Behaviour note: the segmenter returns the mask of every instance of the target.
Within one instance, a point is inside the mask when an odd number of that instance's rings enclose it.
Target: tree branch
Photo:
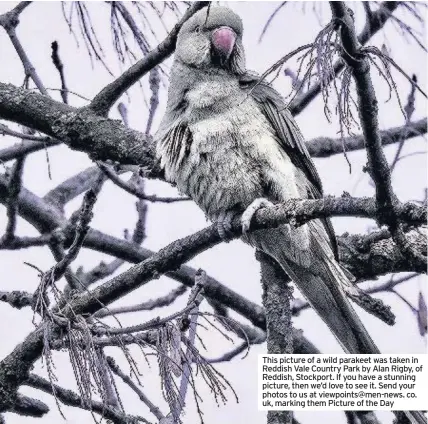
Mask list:
[[[180,286],[170,291],[167,295],[143,302],[138,304],[132,305],[123,306],[114,308],[103,308],[93,315],[98,318],[102,318],[106,316],[116,315],[126,313],[141,311],[148,311],[167,306],[171,305],[177,298],[186,292],[187,288],[185,285],[180,285]],[[0,300],[2,300],[2,292],[0,292]]]
[[[102,160],[112,160],[124,164],[133,164],[149,168],[155,173],[154,164],[154,147],[152,143],[152,138],[129,128],[125,127],[121,122],[98,116],[88,109],[77,109],[31,91],[8,84],[0,83],[0,118],[16,122],[49,135],[67,144],[70,148],[88,153],[90,157]]]
[[[180,268],[175,274],[184,284],[192,286],[195,271],[188,267],[180,265],[221,241],[215,224],[206,229],[171,244],[154,255],[126,241],[117,241],[113,238],[91,229],[84,242],[87,246],[105,252],[111,252],[112,246],[121,246],[121,254],[136,262],[146,257],[147,259],[120,275],[90,292],[86,292],[72,300],[61,312],[66,316],[74,316],[80,314],[93,313],[100,309],[102,304],[106,305],[164,273],[172,276],[171,271]],[[16,398],[16,390],[27,377],[29,370],[42,353],[44,328],[42,326],[27,337],[25,341],[16,347],[0,364],[0,412],[10,408]],[[263,309],[212,279],[208,278],[204,291],[206,295],[221,301],[224,305],[233,309],[247,318],[256,326],[265,329],[265,317]],[[65,220],[55,208],[47,205],[35,196],[23,189],[18,199],[20,203],[20,213],[42,231],[52,230],[61,225]],[[254,217],[253,229],[267,225],[266,217],[271,219],[271,225],[278,225],[277,215],[269,216],[270,210],[280,209],[279,205],[272,208],[259,210]],[[8,187],[3,178],[0,178],[0,200],[8,196]],[[339,203],[333,201],[329,206],[342,213],[349,212]],[[407,214],[419,220],[424,212],[420,214],[412,206]],[[233,229],[236,236],[241,234],[240,222],[235,219]],[[286,212],[282,215],[286,221],[297,217],[285,208]],[[426,236],[422,236],[424,243],[416,247],[426,251]],[[316,214],[323,210],[323,203],[318,203],[319,210],[315,209],[310,213]],[[14,370],[12,379],[7,370]],[[299,205],[298,201],[291,201],[291,205]],[[56,331],[50,330],[54,335]]]
[[[88,153],[90,157],[102,160],[108,159],[124,164],[142,165],[147,170],[148,176],[161,178],[161,173],[155,162],[154,148],[151,137],[125,127],[117,121],[98,117],[85,110],[77,109],[24,89],[0,83],[0,117],[35,129],[62,140],[71,148]],[[408,126],[391,128],[380,132],[383,145],[398,142],[401,137],[410,137],[427,132],[427,122],[425,118],[412,123]],[[343,152],[342,141],[338,139],[317,138],[308,142],[308,150],[313,157],[324,157]],[[45,143],[33,141],[29,143],[17,145],[0,151],[0,159],[4,161],[45,148]],[[364,139],[362,134],[358,136],[345,138],[345,150],[350,151],[364,148]],[[47,139],[48,146],[60,143]]]
[[[57,41],[53,41],[51,44],[52,54],[51,56],[53,63],[59,74],[61,82],[61,91],[60,89],[62,99],[65,104],[68,104],[68,90],[65,78],[64,67],[64,66],[59,55],[59,46]]]
[[[207,229],[181,240],[175,242],[129,270],[89,293],[85,293],[74,299],[61,312],[66,316],[73,316],[77,314],[93,313],[100,309],[102,303],[106,304],[122,296],[162,273],[178,267],[180,263],[188,260],[199,252],[212,246],[220,241],[215,224]],[[43,326],[28,336],[24,342],[16,347],[13,352],[0,363],[0,395],[0,413],[12,405],[17,388],[27,377],[27,373],[42,352],[43,344]],[[213,296],[219,287],[213,288],[208,279],[204,290],[207,295]],[[12,380],[6,370],[15,369]],[[260,307],[261,317],[265,328],[264,313]],[[262,213],[263,209],[257,213],[256,217]],[[422,248],[426,249],[425,241]],[[250,317],[254,322],[254,316]]]
[[[39,137],[42,138],[46,141],[29,141],[23,140],[23,142],[14,145],[0,150],[0,162],[6,162],[14,159],[18,159],[26,155],[60,144],[60,141],[54,141],[46,137]]]
[[[14,405],[11,411],[22,416],[26,416],[39,418],[43,416],[49,412],[49,407],[42,401],[25,396],[21,395],[18,395],[17,400]]]
[[[142,402],[147,405],[151,413],[160,421],[164,416],[158,407],[152,403],[148,397],[144,393],[132,380],[129,376],[125,374],[115,362],[112,357],[107,357],[107,363],[114,373],[122,379],[124,383],[128,385],[137,395]]]
[[[91,314],[100,309],[100,304],[108,304],[130,292],[158,275],[177,269],[184,263],[203,251],[219,243],[221,239],[215,224],[194,234],[172,243],[144,261],[89,293],[84,294],[74,301],[71,307],[66,307],[64,312],[67,316],[73,308],[74,313],[82,314],[87,313]],[[298,219],[293,205],[298,205],[302,202],[317,202],[319,201],[300,200],[287,202],[281,206],[277,205],[271,208],[260,209],[255,215],[251,230],[274,227]],[[315,207],[304,219],[322,216],[326,216],[323,202],[318,203],[319,209]],[[342,204],[333,200],[330,212],[347,212],[346,207],[342,209],[346,203]],[[236,238],[241,234],[241,227],[239,219],[234,219],[231,230]],[[421,255],[427,248],[417,243],[414,247],[421,251]],[[422,268],[419,272],[424,272],[427,270]],[[291,209],[286,208],[291,204]],[[318,215],[320,211],[324,212]]]
[[[293,288],[290,285],[291,281],[280,266],[267,255],[260,251],[256,251],[256,258],[260,261],[261,271],[261,281],[263,289],[263,293],[262,298],[266,313],[267,329],[267,354],[293,354],[292,322],[291,321],[292,315],[290,306]],[[268,411],[267,424],[291,424],[293,415],[293,411]]]
[[[29,191],[23,189],[19,198],[19,208],[21,216],[33,225],[43,233],[49,233],[57,228],[66,225],[66,221],[56,208],[48,205]],[[84,246],[125,260],[129,262],[139,262],[153,255],[151,251],[137,246],[133,243],[104,234],[91,228],[84,242]],[[246,301],[240,296],[227,289],[216,280],[208,278],[208,287],[206,293],[211,294],[215,297],[220,296],[221,300],[226,304],[245,316],[251,316],[254,312],[253,306],[248,309]],[[372,278],[373,274],[365,267],[360,267],[361,262],[357,257],[354,262],[352,255],[346,255],[343,261],[344,266],[357,271],[356,275],[360,278]],[[194,276],[196,271],[190,267],[182,266],[179,270],[167,275],[190,287],[193,283]],[[379,238],[366,236],[355,236],[359,239],[353,239],[349,236],[340,238],[351,240],[350,244],[354,250],[356,245],[364,245],[362,252],[368,253],[371,245],[379,241]],[[413,220],[424,221],[426,211],[422,208],[413,210],[413,206],[410,202],[408,214]],[[7,196],[7,182],[0,175],[0,201],[4,203]],[[394,271],[394,264],[388,264],[383,271],[379,263],[376,268],[379,275]],[[397,271],[404,271],[406,262],[402,258],[397,264]],[[281,210],[279,206],[259,211],[268,215],[277,209]],[[252,323],[258,327],[260,323],[258,318],[254,318]],[[407,271],[414,271],[407,262]],[[271,218],[274,222],[276,218],[273,213]],[[387,234],[382,238],[387,238],[391,236]],[[362,239],[369,241],[362,244]]]
[[[47,91],[25,51],[16,33],[16,28],[19,23],[19,14],[32,2],[21,2],[12,10],[0,16],[0,24],[6,31],[21,61],[27,76],[31,77],[36,86],[43,95],[48,95]]]
[[[357,136],[344,137],[343,139],[339,138],[318,137],[307,142],[306,144],[310,154],[313,157],[329,157],[336,154],[341,154],[345,151],[348,152],[365,149],[365,140],[363,135],[355,135]],[[427,118],[424,118],[417,121],[412,122],[403,126],[390,128],[379,132],[381,139],[381,144],[384,146],[400,142],[404,140],[419,136],[427,133]]]
[[[101,170],[113,183],[127,192],[137,197],[142,200],[153,202],[168,203],[172,203],[182,201],[188,201],[191,199],[187,197],[159,197],[155,195],[148,195],[142,190],[131,180],[127,182],[123,181],[112,168],[103,163],[98,161],[97,164]]]
[[[358,37],[359,42],[364,45],[380,30],[381,30],[394,11],[401,3],[397,1],[388,1],[380,3],[378,10],[372,13],[372,20],[365,22],[367,23]],[[293,101],[289,107],[291,113],[295,116],[302,112],[321,92],[321,83],[318,82],[311,86],[309,90],[299,96]],[[339,60],[333,65],[334,72],[336,76],[344,69],[344,62]]]
[[[72,391],[64,388],[32,373],[24,383],[26,385],[43,391],[56,397],[60,401],[66,405],[76,407],[95,412],[105,418],[111,420],[116,424],[136,424],[141,421],[148,422],[143,420],[138,417],[134,417],[126,415],[115,409],[97,401],[92,401],[88,406],[79,395]]]
[[[12,241],[15,237],[15,233],[17,220],[18,208],[18,198],[22,183],[22,177],[24,165],[25,157],[20,157],[22,158],[17,159],[13,167],[9,183],[9,192],[7,208],[7,214],[8,220],[4,236],[0,238],[0,246],[6,245]]]
[[[79,195],[84,192],[90,189],[99,177],[100,171],[95,165],[94,167],[90,167],[63,182],[47,193],[43,198],[44,201],[52,204],[56,207],[62,210],[65,205]]]
[[[13,307],[19,309],[27,306],[31,306],[33,297],[32,293],[22,291],[18,291],[6,292],[0,291],[0,301],[8,303]]]
[[[208,2],[199,1],[191,4],[191,5],[181,19],[170,32],[163,42],[160,43],[155,49],[150,52],[141,60],[135,64],[114,81],[101,90],[94,98],[89,107],[97,114],[106,115],[115,102],[120,98],[122,94],[154,67],[159,64],[172,54],[175,48],[176,40],[179,31],[182,25],[196,12],[210,3]]]
[[[398,201],[392,189],[390,168],[383,151],[378,125],[378,104],[370,75],[370,65],[366,55],[360,51],[360,44],[355,32],[353,20],[349,10],[343,2],[330,2],[332,14],[340,23],[340,34],[343,50],[342,56],[347,65],[351,68],[357,91],[359,112],[361,125],[365,139],[368,162],[367,170],[375,184],[376,192],[376,201],[378,209],[378,220],[380,224],[387,224],[395,241],[409,258],[419,269],[427,267],[427,259],[418,252],[414,250],[404,235],[399,217],[395,210]]]

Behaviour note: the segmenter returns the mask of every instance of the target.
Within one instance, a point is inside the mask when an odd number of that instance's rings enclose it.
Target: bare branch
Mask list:
[[[21,291],[17,291],[7,292],[0,291],[0,301],[8,303],[13,307],[19,309],[27,306],[31,306],[33,297],[31,293]]]
[[[48,234],[59,227],[64,227],[67,223],[57,209],[48,205],[29,191],[23,189],[19,201],[19,209],[21,216],[41,231]],[[89,248],[135,263],[144,260],[153,255],[152,251],[138,247],[133,244],[102,233],[95,230],[90,230],[85,240],[84,245]],[[229,305],[235,305],[231,308],[246,316],[254,316],[250,320],[254,325],[259,326],[260,322],[257,314],[253,315],[256,305],[247,309],[248,305],[242,297],[227,289],[214,279],[210,278],[207,291],[215,296],[220,296],[222,301]],[[359,260],[347,253],[343,263],[354,271],[351,271],[361,279],[373,279],[373,273],[367,268],[368,260]],[[167,275],[188,286],[193,286],[195,270],[187,266],[183,266],[178,270]],[[363,244],[366,254],[371,245],[390,236],[388,232],[382,232],[383,238],[362,236],[354,240],[351,236],[349,238],[351,245],[360,245],[363,239],[366,240]],[[387,262],[383,272],[382,261],[376,264],[376,271],[380,275],[395,271],[394,262]],[[0,201],[4,203],[7,196],[7,182],[0,174]],[[398,266],[396,271],[413,271],[408,264],[402,259],[396,262]],[[411,211],[412,204],[409,204],[410,218],[424,220],[424,216]],[[250,308],[253,312],[249,312]]]
[[[97,401],[91,401],[90,405],[86,404],[79,395],[72,391],[55,384],[53,384],[49,381],[32,373],[24,383],[26,385],[43,391],[49,394],[55,395],[57,399],[66,405],[76,407],[95,412],[103,417],[111,420],[116,424],[136,424],[140,422],[148,423],[149,422],[141,417],[135,417],[124,414],[117,410]]]
[[[62,276],[68,266],[75,260],[89,230],[89,224],[92,218],[92,210],[94,206],[104,181],[103,177],[99,177],[92,188],[85,194],[83,202],[79,212],[79,217],[75,229],[75,236],[72,244],[69,250],[65,256],[52,270],[47,273],[57,280]]]
[[[191,200],[187,197],[177,198],[179,197],[159,197],[155,195],[148,195],[141,191],[138,187],[132,180],[128,182],[123,181],[115,172],[112,168],[103,163],[98,161],[97,164],[98,166],[106,175],[112,182],[127,192],[137,197],[142,200],[153,202],[170,203],[182,201],[187,201]]]
[[[182,328],[182,333],[185,327],[188,327],[189,332],[187,349],[182,360],[184,362],[180,385],[179,394],[181,402],[178,406],[178,410],[174,411],[173,416],[179,416],[184,409],[187,391],[189,385],[191,373],[191,364],[193,360],[192,348],[194,347],[196,336],[199,306],[203,300],[203,291],[206,284],[207,276],[204,270],[199,269],[195,276],[195,284],[189,296],[188,305],[193,304],[193,308],[189,311],[190,319],[184,316],[181,318]],[[184,326],[184,321],[188,321],[188,325]]]
[[[383,28],[385,24],[400,4],[400,2],[392,1],[381,2],[377,11],[372,12],[372,20],[367,23],[358,37],[358,41],[364,46],[377,32]],[[321,82],[316,82],[309,90],[295,99],[289,107],[291,113],[295,116],[302,112],[320,93],[322,88]],[[344,69],[344,65],[343,61],[337,61],[333,67],[335,76],[337,75]]]
[[[160,76],[158,67],[153,67],[150,72],[149,77],[149,84],[151,91],[149,115],[146,126],[145,134],[149,135],[153,121],[159,102],[159,94]],[[114,7],[119,11],[131,30],[137,43],[145,56],[148,52],[147,42],[143,34],[138,27],[135,21],[123,3],[123,2],[118,1],[113,3]]]
[[[19,237],[15,236],[12,240],[5,243],[0,244],[0,249],[13,250],[18,250],[38,246],[43,246],[47,245],[51,243],[57,239],[58,235],[54,233],[49,234],[45,234],[41,236],[31,237]]]
[[[66,180],[50,191],[43,197],[43,200],[54,205],[62,210],[65,205],[79,195],[92,187],[100,175],[100,170],[96,167],[91,167]]]
[[[22,416],[35,417],[39,418],[43,416],[49,412],[49,407],[44,403],[42,401],[25,396],[21,395],[18,395],[17,400],[13,407],[10,411]]]
[[[261,34],[258,41],[260,43],[262,40],[268,28],[275,17],[278,13],[287,3],[287,1],[283,1],[278,5],[269,17],[265,25],[262,30]]]
[[[210,2],[193,2],[182,18],[174,27],[170,32],[164,41],[142,59],[130,68],[114,81],[100,91],[94,98],[90,106],[96,114],[105,115],[116,101],[120,98],[122,94],[154,67],[160,63],[173,53],[178,33],[182,25],[196,12],[205,6]]]
[[[152,175],[160,172],[156,170],[154,148],[151,138],[124,126],[120,122],[97,116],[87,109],[77,109],[36,93],[8,84],[0,83],[0,117],[40,131],[62,141],[71,148],[89,153],[91,157],[101,160],[112,160],[124,164],[135,164],[152,170]]]
[[[43,317],[45,311],[45,295],[47,288],[51,286],[65,275],[68,283],[73,289],[80,290],[81,288],[77,279],[71,271],[69,267],[71,263],[75,260],[83,244],[85,238],[89,230],[89,224],[92,218],[92,210],[96,201],[104,180],[103,176],[100,174],[94,185],[85,195],[74,230],[74,236],[73,241],[67,253],[63,254],[62,248],[56,244],[52,243],[51,248],[55,258],[58,262],[48,271],[42,277],[40,285],[34,294],[35,304],[35,310],[40,311]]]
[[[99,310],[98,312],[94,314],[95,317],[100,318],[111,315],[115,315],[125,313],[143,311],[147,311],[162,307],[171,305],[178,297],[182,295],[187,291],[187,287],[185,285],[181,285],[166,295],[161,297],[134,305]],[[0,301],[1,299],[1,291],[0,293]]]
[[[164,416],[158,407],[153,404],[139,387],[133,382],[131,378],[124,373],[115,362],[112,357],[107,357],[108,364],[114,373],[120,377],[124,382],[126,384],[137,394],[139,398],[149,409],[152,414],[160,421]]]
[[[54,65],[58,71],[59,75],[60,75],[61,85],[61,96],[65,104],[68,104],[68,91],[65,79],[64,67],[59,55],[59,46],[57,41],[53,41],[51,45],[52,53],[51,57]]]
[[[19,23],[19,14],[32,2],[22,2],[12,10],[0,16],[0,25],[4,28],[8,35],[20,59],[25,70],[26,75],[30,76],[41,93],[45,95],[48,95],[47,91],[25,51],[16,33],[16,28]]]
[[[306,143],[308,150],[312,157],[329,157],[335,154],[341,154],[344,150],[347,152],[365,149],[365,140],[363,135],[357,135],[343,138],[336,138],[320,137],[310,140]],[[402,142],[400,141],[405,140],[425,134],[427,131],[427,119],[424,118],[417,121],[410,122],[403,126],[390,128],[386,130],[380,131],[381,142],[383,146]]]
[[[378,104],[369,72],[370,66],[366,56],[361,56],[359,41],[355,33],[354,23],[348,9],[343,2],[330,2],[333,16],[339,19],[341,23],[340,30],[341,38],[344,49],[343,58],[352,71],[358,94],[358,105],[362,130],[365,137],[368,160],[368,171],[376,186],[376,199],[378,210],[378,223],[386,223],[389,227],[395,241],[409,258],[419,269],[427,266],[427,259],[413,248],[406,239],[402,229],[402,225],[395,211],[395,206],[398,201],[392,189],[390,168],[383,152],[378,125]]]
[[[46,143],[55,142],[49,138],[45,136],[36,136],[30,133],[22,133],[9,129],[6,125],[2,124],[0,124],[0,135],[8,135],[19,138],[23,140],[30,140],[42,142]]]
[[[379,231],[365,236],[359,235],[345,235],[338,238],[341,263],[358,279],[364,280],[369,279],[376,279],[378,276],[390,273],[403,272],[414,272],[415,268],[403,254],[398,246],[392,239],[388,231]],[[426,227],[422,227],[418,229],[411,230],[405,234],[411,244],[423,255],[427,255],[427,250],[425,245],[427,233]],[[421,273],[426,273],[425,268],[417,271]]]
[[[206,249],[220,242],[220,236],[217,230],[217,226],[214,224],[209,227],[183,239],[174,242],[151,257],[122,274],[114,278],[101,287],[96,289],[90,294],[84,294],[76,300],[73,306],[74,313],[93,313],[100,309],[100,303],[107,304],[126,294],[162,273],[175,269],[183,263],[189,260],[201,251]],[[260,209],[255,215],[251,230],[282,224],[297,219],[292,207],[284,214],[284,209],[278,205],[273,207]],[[335,212],[346,211],[346,201],[342,203],[333,201],[324,203],[325,199],[321,199],[318,205],[321,209],[313,209],[311,217],[319,217],[318,212],[328,205],[337,208]],[[242,233],[239,219],[234,219],[231,231],[236,237]],[[299,205],[300,202],[319,202],[312,200],[286,202],[286,204]],[[414,245],[422,254],[426,250],[426,246]],[[342,198],[349,201],[352,205],[352,198]],[[424,268],[419,272],[426,272]],[[426,235],[420,237],[424,239]]]
[[[416,87],[412,83],[411,87],[406,106],[404,108],[406,115],[406,125],[409,124],[413,113],[415,109],[415,95]],[[405,143],[406,139],[405,137],[402,137],[393,160],[390,167],[392,173],[396,165],[400,158],[401,153]],[[416,75],[412,75],[412,79],[416,84],[417,80]]]
[[[60,141],[54,141],[48,137],[39,137],[43,140],[42,142],[36,141],[25,141],[25,137],[23,143],[18,143],[10,147],[0,150],[0,162],[6,162],[12,160],[17,159],[31,153],[39,151],[60,144]]]
[[[291,309],[291,301],[293,289],[290,284],[291,280],[285,273],[280,266],[267,255],[260,251],[256,251],[256,257],[261,266],[261,281],[263,289],[262,299],[266,311],[267,339],[267,354],[293,354],[293,348],[292,325],[291,320],[292,316]],[[291,424],[293,413],[292,411],[268,411],[267,424]]]
[[[24,168],[24,163],[25,157],[17,159],[12,170],[9,182],[9,192],[7,210],[8,224],[7,222],[6,230],[4,236],[0,240],[0,246],[5,245],[12,241],[15,237],[16,224],[17,220],[18,206],[18,197],[21,189],[23,168]]]
[[[12,13],[17,13],[15,14],[19,15],[33,2],[29,1],[22,1],[18,3],[12,11]]]

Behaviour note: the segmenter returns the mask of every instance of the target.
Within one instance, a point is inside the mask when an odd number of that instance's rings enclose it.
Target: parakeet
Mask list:
[[[224,236],[232,216],[242,213],[243,234],[242,239],[271,257],[283,268],[348,353],[380,353],[346,296],[343,288],[352,285],[338,262],[337,246],[333,229],[329,219],[313,220],[298,228],[290,225],[282,225],[276,228],[247,232],[251,218],[257,208],[294,198],[315,199],[323,197],[321,181],[305,145],[303,137],[280,95],[268,83],[260,82],[258,76],[246,70],[244,49],[242,41],[243,27],[241,19],[230,9],[223,7],[203,8],[190,18],[179,31],[171,74],[166,111],[155,138],[158,158],[167,180],[175,184],[179,190],[192,198],[211,220],[219,224],[220,233]],[[427,421],[419,411],[405,413],[413,422],[422,423]]]
[[[174,62],[171,71],[166,111],[156,136],[157,154],[166,179],[176,184],[179,190],[192,198],[211,220],[222,224],[235,214],[243,214],[243,224],[246,231],[251,216],[259,207],[296,198],[322,198],[322,185],[317,171],[305,146],[303,137],[280,95],[268,84],[246,70],[244,50],[242,42],[243,27],[241,19],[230,9],[222,7],[211,7],[207,16],[207,8],[200,10],[183,25],[178,35]],[[312,220],[299,228],[286,224],[276,228],[244,233],[241,239],[267,254],[279,263],[330,329],[346,351],[350,353],[380,353],[347,299],[341,285],[350,284],[338,262],[336,240],[330,220]]]

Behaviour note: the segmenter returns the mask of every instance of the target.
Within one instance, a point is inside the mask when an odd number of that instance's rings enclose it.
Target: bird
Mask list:
[[[280,94],[269,84],[261,80],[257,74],[246,69],[243,41],[243,24],[241,18],[229,8],[208,6],[198,11],[183,24],[177,36],[175,55],[171,70],[166,109],[154,139],[156,146],[156,156],[166,180],[174,184],[180,192],[189,196],[217,226],[220,236],[227,240],[233,218],[241,215],[242,240],[266,254],[281,266],[336,338],[347,354],[376,354],[380,352],[346,296],[345,289],[353,286],[346,271],[340,266],[335,235],[330,219],[314,219],[299,227],[288,224],[273,228],[249,231],[252,217],[258,209],[292,199],[318,199],[323,197],[322,182],[306,147],[303,136]],[[427,422],[421,411],[405,411],[412,423],[422,424]]]
[[[243,228],[242,240],[263,252],[276,261],[293,281],[320,317],[324,321],[347,353],[380,353],[346,296],[343,287],[350,284],[346,273],[338,262],[337,244],[330,219],[316,219],[298,227],[286,224],[273,228],[248,232],[252,216],[260,208],[292,199],[317,199],[323,196],[322,183],[306,147],[303,136],[280,94],[269,84],[261,80],[256,73],[246,70],[243,42],[243,22],[231,9],[219,6],[201,9],[183,24],[178,34],[174,59],[171,69],[166,110],[155,137],[157,157],[166,180],[175,184],[179,191],[191,197],[211,221],[216,222],[222,237],[226,239],[229,225],[234,216],[240,214]]]

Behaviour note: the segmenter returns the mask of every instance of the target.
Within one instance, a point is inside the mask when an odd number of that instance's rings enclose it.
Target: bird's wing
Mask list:
[[[161,162],[161,168],[165,170],[165,162],[167,158],[169,163],[169,168],[175,168],[180,165],[184,157],[188,155],[193,138],[185,115],[185,102],[182,97],[182,100],[175,103],[167,105],[167,109],[156,133],[154,139],[157,146],[157,153],[162,157]]]
[[[186,122],[182,121],[178,121],[173,124],[165,133],[161,145],[164,150],[165,148],[166,157],[170,158],[170,165],[175,167],[179,167],[183,159],[189,154],[190,148],[192,141],[192,134]]]
[[[240,84],[242,89],[247,91],[250,96],[255,100],[260,109],[272,126],[276,134],[278,143],[287,154],[294,165],[300,170],[306,178],[307,194],[309,198],[321,198],[323,193],[321,180],[313,162],[306,147],[304,139],[293,117],[287,108],[283,99],[271,86],[264,82],[259,82],[259,77],[253,74],[247,74],[240,77]],[[330,219],[323,219],[322,221],[328,235],[336,260],[338,257],[337,244],[336,239]]]

